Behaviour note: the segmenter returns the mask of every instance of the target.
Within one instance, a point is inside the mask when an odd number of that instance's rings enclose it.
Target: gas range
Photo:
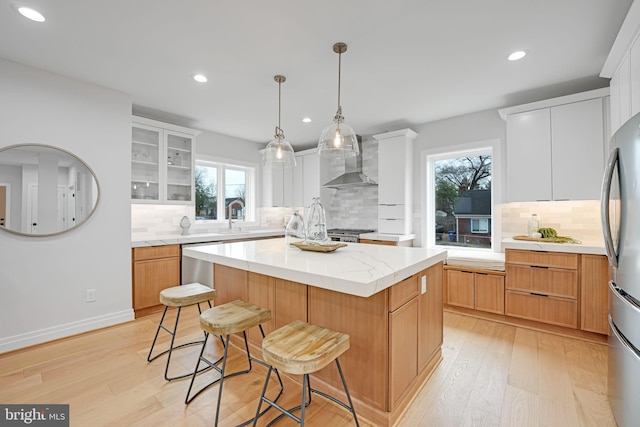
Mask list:
[[[371,233],[377,231],[372,229],[328,229],[327,232],[328,236],[332,241],[347,242],[358,243],[360,234]]]

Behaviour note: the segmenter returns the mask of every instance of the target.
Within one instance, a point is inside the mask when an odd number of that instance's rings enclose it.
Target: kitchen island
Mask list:
[[[272,320],[264,325],[266,334],[297,319],[349,334],[351,338],[351,348],[340,358],[357,413],[377,425],[392,425],[396,423],[441,359],[443,262],[447,251],[436,249],[385,246],[350,243],[334,252],[326,253],[302,251],[285,245],[284,239],[271,239],[183,249],[183,255],[211,263],[214,270],[214,286],[218,293],[215,305],[238,299],[272,309]],[[316,387],[341,397],[340,379],[333,364],[312,375]],[[257,330],[248,334],[254,355],[260,355],[261,338]]]

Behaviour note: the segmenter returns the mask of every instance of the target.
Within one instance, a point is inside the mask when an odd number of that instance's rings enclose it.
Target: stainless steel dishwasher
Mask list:
[[[211,262],[204,261],[189,257],[183,254],[181,262],[181,280],[182,284],[186,284],[196,282],[206,285],[212,288],[214,287],[213,280],[213,266]],[[217,245],[223,242],[208,242],[204,243],[182,244],[181,249],[210,245]]]

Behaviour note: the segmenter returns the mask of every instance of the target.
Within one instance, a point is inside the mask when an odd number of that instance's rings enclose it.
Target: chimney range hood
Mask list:
[[[345,173],[330,181],[323,185],[324,188],[342,189],[362,187],[377,186],[378,184],[362,172],[362,137],[358,135],[359,154],[357,156],[348,158],[345,159]]]

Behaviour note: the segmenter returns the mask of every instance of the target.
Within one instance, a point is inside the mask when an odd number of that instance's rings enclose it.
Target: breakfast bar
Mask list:
[[[444,250],[349,243],[333,252],[304,251],[286,244],[283,238],[183,248],[183,256],[210,263],[213,269],[214,285],[217,292],[216,305],[240,299],[272,310],[272,320],[263,325],[267,334],[297,319],[351,335],[351,348],[340,358],[357,413],[377,425],[395,425],[441,359],[442,329],[442,295]],[[335,395],[341,390],[340,375],[330,366],[312,375],[315,387]],[[249,333],[250,344],[256,356],[261,356],[261,337],[257,330]]]

